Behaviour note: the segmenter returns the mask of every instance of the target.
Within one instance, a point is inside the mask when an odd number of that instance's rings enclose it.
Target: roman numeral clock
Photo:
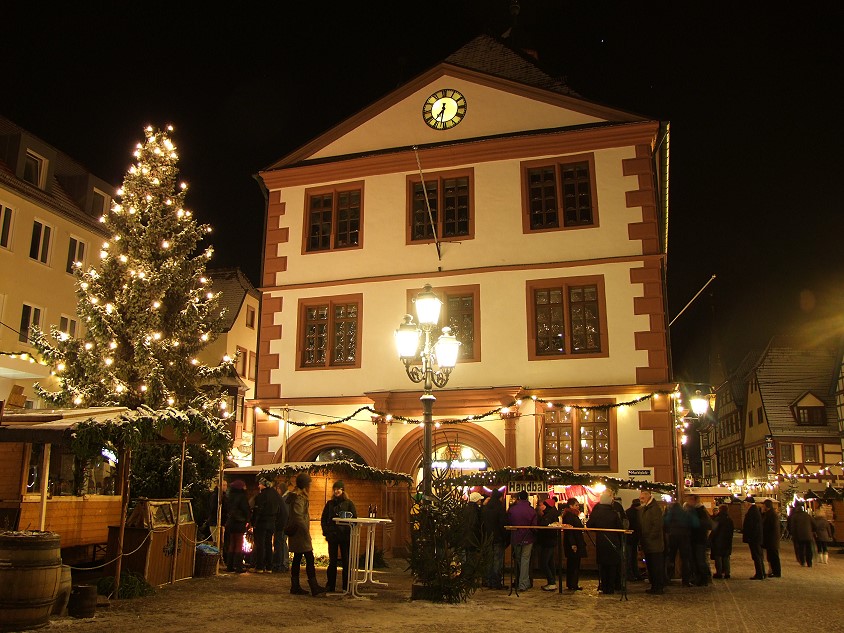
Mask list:
[[[446,88],[437,91],[425,100],[422,113],[425,123],[430,127],[437,130],[445,130],[453,128],[462,120],[466,113],[467,107],[466,98],[457,90]]]

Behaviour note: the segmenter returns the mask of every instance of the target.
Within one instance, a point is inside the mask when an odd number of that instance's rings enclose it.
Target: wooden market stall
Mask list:
[[[315,557],[327,554],[327,544],[322,534],[320,520],[325,503],[331,498],[333,481],[343,480],[347,496],[354,502],[359,516],[366,516],[369,507],[373,505],[379,518],[390,518],[392,522],[377,526],[375,538],[376,549],[388,557],[406,557],[409,538],[409,525],[411,492],[410,487],[412,479],[409,475],[369,467],[346,461],[329,462],[292,462],[228,468],[224,469],[224,478],[229,482],[239,478],[246,483],[250,497],[257,493],[257,477],[262,476],[275,481],[280,495],[295,487],[296,475],[300,472],[308,472],[312,478],[310,493],[310,528]]]
[[[153,500],[141,499],[127,519],[123,537],[123,569],[144,577],[151,585],[158,586],[177,580],[192,577],[194,570],[196,528],[189,499],[183,498],[181,504],[181,515],[177,523],[178,499]],[[112,525],[109,529],[107,560],[114,561],[118,560],[120,525]],[[109,566],[109,573],[115,574],[115,563]]]
[[[74,425],[84,420],[105,420],[127,411],[123,406],[72,410],[40,410],[11,413],[7,412],[0,416],[0,528],[12,530],[39,530],[59,533],[63,560],[91,558],[104,549],[108,539],[108,526],[121,520],[120,478],[116,456],[103,455],[91,462],[82,477],[75,467],[74,456],[70,449]]]

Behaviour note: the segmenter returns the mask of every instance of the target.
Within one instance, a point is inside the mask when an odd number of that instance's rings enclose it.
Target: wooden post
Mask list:
[[[175,527],[174,544],[173,559],[171,567],[171,573],[170,584],[174,584],[176,580],[177,563],[179,552],[180,524],[182,501],[182,493],[184,469],[186,449],[186,438],[183,436],[181,444],[181,453],[180,472],[178,496],[177,511],[175,519]]]
[[[114,588],[114,598],[117,599],[119,595],[120,579],[122,563],[124,537],[130,496],[130,485],[129,487],[131,452],[128,448],[121,451],[120,461],[121,471],[121,517],[116,551],[117,553],[115,565]]]
[[[40,505],[40,531],[44,532],[46,525],[46,509],[49,480],[51,444],[45,442],[43,450],[41,474],[40,496],[41,494]]]

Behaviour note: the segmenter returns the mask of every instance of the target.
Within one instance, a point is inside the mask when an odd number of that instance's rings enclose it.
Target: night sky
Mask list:
[[[671,197],[668,270],[669,318],[674,318],[714,273],[718,277],[670,327],[676,379],[708,382],[709,350],[716,339],[727,364],[735,363],[748,348],[764,344],[771,335],[811,327],[815,336],[841,333],[844,214],[839,195],[843,171],[841,82],[844,57],[844,17],[836,2],[803,3],[800,7],[764,2],[665,2],[524,0],[510,38],[539,52],[540,65],[589,100],[671,122]],[[500,35],[513,25],[509,0],[453,0],[447,3],[373,0],[369,2],[242,2],[236,13],[197,2],[18,3],[4,12],[1,113],[117,186],[132,161],[131,153],[146,125],[174,125],[182,178],[189,183],[188,206],[214,227],[215,266],[238,266],[258,284],[265,202],[253,174],[440,61],[479,33]]]

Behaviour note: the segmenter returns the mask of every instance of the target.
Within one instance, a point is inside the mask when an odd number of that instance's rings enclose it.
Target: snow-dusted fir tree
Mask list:
[[[167,132],[148,127],[134,154],[136,160],[124,178],[123,185],[110,209],[100,219],[111,237],[100,246],[98,264],[85,270],[76,262],[78,312],[85,330],[81,338],[72,338],[53,329],[50,337],[36,331],[34,344],[54,370],[59,389],[53,392],[36,385],[40,395],[56,406],[125,406],[135,410],[143,405],[152,409],[192,409],[219,416],[221,401],[204,389],[213,377],[231,371],[232,359],[226,358],[213,368],[198,361],[197,354],[219,334],[222,313],[204,268],[214,249],[199,246],[212,227],[197,224],[191,212],[185,208],[186,184],[177,182],[178,153]]]

